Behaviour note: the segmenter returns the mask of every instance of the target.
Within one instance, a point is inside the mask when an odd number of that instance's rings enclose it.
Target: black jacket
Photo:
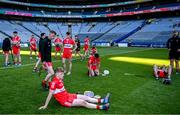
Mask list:
[[[176,50],[180,49],[180,39],[179,41],[178,37],[174,37],[174,36],[168,40],[167,43],[167,48],[171,50],[169,51],[178,51]]]
[[[49,40],[48,37],[47,37],[43,40],[42,40],[41,44],[42,42],[41,47],[41,49],[40,47],[42,58],[42,62],[45,62],[43,61],[47,62],[51,62],[52,61],[51,56],[51,48],[52,46],[50,38]]]
[[[3,41],[2,47],[3,51],[7,51],[11,50],[11,42],[9,38],[5,38]]]

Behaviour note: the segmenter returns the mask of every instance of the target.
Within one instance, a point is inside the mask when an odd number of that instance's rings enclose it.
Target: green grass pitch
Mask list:
[[[83,61],[77,60],[73,61],[73,66],[72,75],[68,76],[65,76],[65,86],[68,91],[72,93],[81,92],[88,90],[93,90],[97,95],[105,96],[107,92],[111,92],[110,107],[109,111],[90,110],[85,108],[66,108],[61,106],[53,99],[51,100],[47,109],[45,110],[37,110],[45,101],[48,92],[42,90],[41,85],[41,80],[45,77],[46,73],[44,72],[39,78],[37,73],[33,73],[32,70],[35,60],[30,62],[29,55],[22,55],[23,62],[23,66],[15,68],[14,67],[5,69],[2,67],[0,67],[0,114],[14,113],[19,114],[86,114],[152,114],[160,114],[158,113],[167,114],[180,114],[180,75],[172,74],[172,85],[164,85],[159,81],[155,80],[152,75],[152,63],[164,64],[162,63],[168,64],[168,53],[166,49],[159,49],[137,48],[98,48],[101,58],[101,71],[106,69],[110,71],[110,75],[107,77],[100,77],[90,78],[86,75],[87,71],[87,60]],[[63,66],[60,60],[53,62],[54,67]],[[0,55],[0,63],[3,64],[3,55]],[[125,73],[129,73],[131,75],[125,75]],[[75,59],[79,59],[76,56]]]

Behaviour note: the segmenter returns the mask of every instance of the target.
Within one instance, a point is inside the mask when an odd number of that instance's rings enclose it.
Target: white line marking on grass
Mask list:
[[[119,53],[121,52],[117,53],[115,53],[103,55],[100,56],[102,57],[110,55],[123,54],[131,53],[143,51],[150,50],[154,49],[153,48],[149,48],[147,49],[140,50],[132,51],[123,52]],[[8,69],[17,68],[25,67],[33,65],[35,65],[35,63],[30,63],[32,64],[25,64],[18,67],[13,66],[7,67],[1,67],[0,70]],[[56,61],[51,61],[54,62],[58,62],[62,60],[54,60]],[[73,61],[75,60],[79,60],[77,59],[73,59]]]

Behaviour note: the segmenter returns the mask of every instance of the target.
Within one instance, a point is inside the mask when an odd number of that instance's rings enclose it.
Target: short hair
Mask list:
[[[12,33],[16,34],[19,32],[15,31]]]
[[[70,35],[71,33],[70,32],[66,32],[66,35]]]
[[[45,34],[46,33],[41,33],[40,37],[41,36],[42,38]]]
[[[50,33],[52,33],[56,35],[56,32],[54,30],[50,30]]]
[[[97,53],[94,54],[95,58],[99,58],[99,54]]]

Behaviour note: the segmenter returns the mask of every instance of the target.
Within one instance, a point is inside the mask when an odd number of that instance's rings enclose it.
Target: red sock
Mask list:
[[[100,110],[100,106],[98,104],[96,108],[96,109]]]
[[[101,103],[101,99],[98,99],[98,103]]]

